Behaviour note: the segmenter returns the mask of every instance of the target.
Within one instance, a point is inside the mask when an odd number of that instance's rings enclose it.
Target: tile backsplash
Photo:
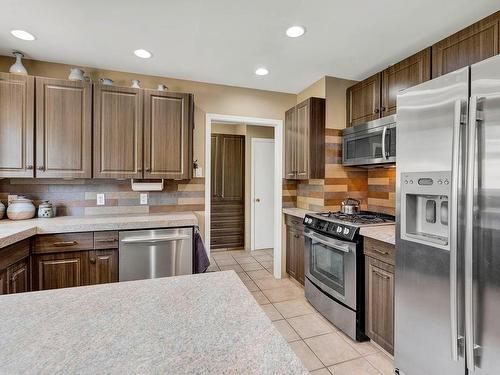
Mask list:
[[[8,195],[24,195],[33,200],[36,206],[43,200],[50,200],[57,209],[57,216],[74,216],[112,214],[154,213],[184,211],[204,211],[204,178],[196,178],[189,180],[166,180],[163,191],[155,192],[148,192],[148,205],[140,205],[140,192],[132,191],[130,180],[105,180],[91,179],[87,180],[33,179],[6,179],[0,180],[0,200],[6,204]],[[96,198],[98,193],[105,193],[105,205],[97,207]]]

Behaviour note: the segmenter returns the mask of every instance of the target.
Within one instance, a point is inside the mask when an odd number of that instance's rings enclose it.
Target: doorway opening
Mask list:
[[[282,142],[281,135],[283,121],[235,116],[206,114],[205,151],[205,240],[209,253],[215,254],[220,250],[235,249],[255,255],[267,254],[272,257],[272,262],[267,269],[277,278],[281,278],[282,268],[281,243],[282,207],[281,200]]]

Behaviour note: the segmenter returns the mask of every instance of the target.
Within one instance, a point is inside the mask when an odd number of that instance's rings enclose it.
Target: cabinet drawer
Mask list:
[[[89,250],[93,249],[94,236],[92,232],[88,232],[84,233],[75,233],[53,234],[37,236],[35,240],[35,253],[47,253],[85,250]]]
[[[285,225],[294,227],[299,230],[304,230],[303,219],[295,216],[286,214],[285,217]]]
[[[372,257],[388,264],[395,265],[395,246],[381,241],[376,240],[371,238],[365,237],[364,240],[364,254],[368,256]]]
[[[98,250],[99,249],[114,249],[118,248],[119,238],[118,231],[105,231],[101,232],[94,232],[94,249]]]

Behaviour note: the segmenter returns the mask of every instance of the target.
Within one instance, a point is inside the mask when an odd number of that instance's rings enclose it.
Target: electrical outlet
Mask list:
[[[105,205],[105,194],[101,193],[99,193],[99,195],[98,193],[96,197],[97,199],[97,205],[100,206]]]
[[[146,193],[141,193],[140,196],[140,204],[143,205],[147,205],[148,203],[148,194]]]
[[[202,167],[199,167],[195,169],[194,170],[195,174],[194,172],[195,177],[200,177],[204,176],[202,174]]]

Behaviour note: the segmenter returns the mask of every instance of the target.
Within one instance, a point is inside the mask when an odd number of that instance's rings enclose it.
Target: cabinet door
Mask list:
[[[309,100],[297,105],[296,118],[296,127],[297,131],[296,144],[296,171],[297,179],[309,179],[309,140],[310,118],[310,107]]]
[[[88,266],[88,251],[79,251],[77,252],[69,252],[50,254],[35,255],[33,258],[33,290],[42,290],[71,287],[75,287],[84,285],[88,285],[88,277],[89,273]]]
[[[500,11],[464,29],[437,43],[432,46],[432,78],[440,76],[458,69],[475,63],[498,54],[499,52],[499,33]]]
[[[291,227],[287,226],[286,229],[286,270],[290,277],[297,278],[297,265],[296,242],[296,237],[298,234]]]
[[[142,90],[138,89],[108,86],[104,85],[94,85],[94,178],[142,178],[142,161],[143,152],[142,148],[143,130],[143,105]]]
[[[0,73],[0,177],[34,177],[34,77],[17,75],[5,73]]]
[[[297,131],[296,126],[296,108],[294,107],[285,112],[285,179],[295,179],[297,171],[296,164],[296,156],[295,152],[297,135],[296,134]]]
[[[27,292],[29,291],[29,282],[30,278],[29,267],[29,258],[25,258],[11,266],[7,269],[7,293],[9,294]]]
[[[294,235],[295,241],[295,252],[297,268],[296,273],[296,279],[304,286],[305,270],[305,263],[304,254],[305,240],[304,236],[302,232],[297,231],[295,237]]]
[[[430,79],[431,73],[431,49],[428,48],[386,69],[382,74],[382,96],[381,117],[391,115],[396,113],[396,99],[399,92],[403,90],[414,86]]]
[[[380,96],[381,74],[377,73],[371,77],[366,79],[347,89],[347,126],[351,126],[380,118]]]
[[[394,272],[393,267],[368,257],[367,256],[365,265],[366,289],[366,332],[368,336],[386,350],[392,354],[394,346]]]
[[[44,78],[36,78],[36,178],[91,178],[92,174],[91,158],[92,146],[92,84],[76,81],[60,80]]]
[[[154,91],[145,91],[144,126],[144,178],[187,179],[192,177],[192,132],[191,95]]]
[[[96,284],[110,283],[118,281],[118,250],[96,250],[89,252],[89,281],[91,285]]]
[[[244,172],[245,150],[245,139],[243,136],[235,135],[222,135],[221,154],[221,196],[223,200],[227,201],[231,200],[236,201],[243,201],[244,197]]]
[[[7,294],[7,271],[5,270],[1,271],[0,272],[0,295]]]

